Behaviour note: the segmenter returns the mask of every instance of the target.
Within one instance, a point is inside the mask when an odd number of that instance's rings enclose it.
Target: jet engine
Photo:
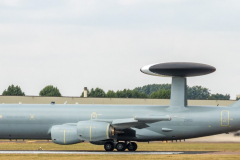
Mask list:
[[[114,134],[116,134],[115,130],[110,124],[106,122],[102,122],[86,121],[81,121],[77,123],[77,132],[80,137],[80,139],[87,141],[98,141],[110,139],[110,137],[114,136]]]
[[[73,144],[82,142],[84,141],[80,140],[78,135],[77,134],[77,126],[75,125],[76,126],[66,125],[56,125],[51,128],[51,137],[53,142],[59,144],[67,145],[68,144]]]

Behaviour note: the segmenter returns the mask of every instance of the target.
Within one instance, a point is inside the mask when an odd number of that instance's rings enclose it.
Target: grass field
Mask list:
[[[240,151],[240,143],[187,143],[183,142],[173,143],[164,143],[158,142],[160,143],[137,143],[138,147],[137,151]],[[0,150],[36,150],[40,147],[44,150],[87,150],[100,151],[104,151],[104,147],[101,145],[93,145],[89,143],[82,143],[71,145],[60,145],[52,143],[41,143],[41,141],[26,141],[25,143],[5,142],[1,142],[0,145]]]
[[[22,154],[0,154],[0,159],[96,159],[129,159],[133,160],[138,159],[176,159],[209,159],[213,160],[218,159],[240,159],[240,155],[73,155],[69,154],[65,155],[61,154],[38,154],[34,155]],[[176,143],[163,143],[138,143],[138,151],[226,151],[233,152],[240,151],[240,143],[186,143],[182,142]],[[45,143],[33,141],[26,141],[25,143],[5,142],[0,142],[0,150],[38,150],[39,146],[44,150],[87,150],[104,151],[103,146],[94,145],[87,143],[83,143],[72,145],[59,145],[52,143]]]

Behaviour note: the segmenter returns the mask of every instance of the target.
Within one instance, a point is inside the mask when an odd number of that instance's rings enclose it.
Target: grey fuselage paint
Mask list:
[[[60,125],[68,123],[76,123],[80,121],[84,121],[94,119],[107,119],[112,120],[117,119],[132,118],[138,115],[168,115],[172,117],[172,121],[162,121],[146,124],[150,126],[142,129],[132,128],[135,132],[135,136],[124,136],[117,138],[120,140],[152,141],[159,140],[166,140],[185,139],[211,135],[230,132],[231,131],[235,131],[240,129],[240,107],[234,107],[204,106],[187,106],[185,110],[178,112],[166,110],[170,106],[144,105],[69,105],[61,105],[57,104],[53,105],[39,104],[0,104],[0,139],[51,139],[50,130],[53,125]]]

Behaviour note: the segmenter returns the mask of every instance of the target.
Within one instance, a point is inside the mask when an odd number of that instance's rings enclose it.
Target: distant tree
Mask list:
[[[10,85],[7,90],[4,90],[2,94],[2,95],[7,96],[25,96],[25,93],[23,92],[22,91],[20,87],[21,86],[18,86]]]
[[[141,95],[139,96],[142,96],[138,98],[149,98],[149,96],[145,93],[140,93]]]
[[[47,86],[40,91],[39,95],[42,96],[51,96],[60,97],[61,95],[61,94],[58,88],[56,87],[51,86],[53,85],[49,85]]]
[[[190,99],[200,99],[198,100],[203,99],[208,99],[210,95],[210,93],[209,89],[205,88],[201,86],[195,86],[191,87],[187,86],[187,98]]]
[[[150,98],[166,99],[170,99],[171,92],[168,88],[168,90],[162,89],[163,90],[159,90],[156,92],[152,92],[152,95],[151,93]]]
[[[148,98],[147,94],[145,93],[141,93],[136,90],[137,89],[132,90],[128,89],[123,89],[125,90],[120,91],[122,90],[116,92],[118,98]]]
[[[201,86],[195,86],[191,87],[187,86],[187,95],[188,99],[206,99],[210,96],[210,92],[209,89],[205,88]],[[136,87],[135,89],[139,91],[141,93],[146,93],[150,98],[157,95],[156,94],[156,93],[151,96],[152,93],[154,92],[158,92],[160,90],[170,90],[171,88],[171,84],[151,84],[141,87]]]
[[[109,90],[106,95],[106,97],[113,98],[117,98],[117,95],[113,90]]]
[[[132,97],[131,92],[128,88],[128,90],[126,89],[122,90],[120,90],[116,92],[118,98],[131,98]]]
[[[126,98],[127,97],[125,91],[127,89],[125,89],[121,91],[117,91],[116,93],[118,98]]]
[[[120,90],[116,92],[118,98],[127,98],[126,89],[122,90],[123,91]]]
[[[138,92],[135,88],[133,91],[132,89],[132,98],[149,98],[147,94],[146,93],[142,93]]]
[[[230,98],[230,94],[222,95],[224,94],[220,94],[216,93],[218,94],[211,94],[208,99],[211,100],[229,100]]]
[[[89,91],[88,92],[88,97],[100,97],[119,98],[153,98],[166,99],[170,99],[171,93],[171,84],[152,84],[150,85],[146,85],[142,87],[136,87],[135,89],[131,90],[129,89],[119,90],[115,92],[113,90],[109,90],[105,95],[105,93],[102,89],[98,88],[94,89],[93,88]],[[225,100],[229,100],[231,95],[227,94],[226,95],[220,94],[211,94],[209,89],[201,86],[195,86],[191,87],[187,86],[187,98],[190,99],[208,99]],[[81,96],[82,98],[83,96],[83,92]]]
[[[163,89],[167,90],[171,89],[171,84],[148,84],[150,85],[146,85],[142,87],[138,87],[134,88],[139,92],[142,93],[146,93],[149,97],[152,93],[153,92],[157,92],[159,90],[163,90]]]
[[[89,93],[88,96],[89,97],[106,97],[106,94],[103,89],[98,88],[94,89],[92,88]]]
[[[134,97],[133,96],[132,90],[128,89],[125,89],[125,94],[127,98],[136,98]]]

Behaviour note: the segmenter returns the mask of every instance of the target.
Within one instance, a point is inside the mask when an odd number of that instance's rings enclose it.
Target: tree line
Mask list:
[[[98,88],[94,89],[93,87],[90,91],[88,89],[88,97],[99,97],[118,98],[149,98],[166,99],[170,99],[171,91],[171,84],[151,84],[153,85],[148,85],[141,87],[137,87],[132,90],[129,89],[119,90],[115,92],[113,90],[109,90],[106,94],[103,89]],[[229,100],[230,98],[230,94],[225,94],[225,95],[217,93],[218,94],[211,94],[209,89],[201,86],[195,86],[191,87],[187,86],[187,98],[190,99],[197,99],[202,100],[206,99],[213,100]],[[83,91],[81,96],[82,98],[83,96]]]
[[[115,92],[113,90],[109,90],[106,94],[105,91],[103,89],[97,88],[95,89],[93,88],[89,91],[88,89],[88,95],[86,96],[91,97],[100,97],[117,98],[149,98],[149,96],[145,93],[141,93],[136,90],[125,89],[123,90],[119,90]],[[81,96],[82,98],[83,96],[83,91]]]
[[[100,88],[93,88],[89,90],[88,91],[88,97],[97,97],[118,98],[149,98],[166,99],[170,99],[171,91],[171,84],[152,84],[150,85],[146,85],[142,87],[137,87],[132,90],[128,89],[120,90],[116,91],[110,90],[107,92]],[[201,86],[195,86],[191,87],[187,86],[187,98],[190,99],[198,99],[202,100],[206,99],[213,100],[229,100],[230,98],[230,94],[225,94],[225,95],[217,93],[218,94],[211,94],[209,89]],[[60,97],[62,95],[61,94],[58,88],[51,85],[45,87],[39,92],[39,96],[56,96]],[[20,86],[18,86],[10,85],[7,89],[3,91],[2,95],[24,96],[25,96],[25,93],[21,90]],[[83,91],[81,95],[80,97],[83,97]]]
[[[230,98],[230,94],[218,94],[220,93],[215,94],[211,94],[209,89],[201,86],[193,86],[191,87],[187,86],[187,98],[190,99],[197,99],[202,100],[206,99],[213,100],[229,100]],[[170,99],[171,91],[171,84],[153,84],[149,85],[146,85],[142,87],[137,87],[134,89],[141,93],[145,93],[151,98],[157,98],[166,99]]]
[[[53,96],[60,97],[61,95],[61,94],[58,88],[51,85],[49,85],[45,87],[39,92],[39,96]],[[10,85],[7,89],[3,91],[2,95],[5,96],[25,96],[25,93],[21,90],[20,86],[18,86]]]

